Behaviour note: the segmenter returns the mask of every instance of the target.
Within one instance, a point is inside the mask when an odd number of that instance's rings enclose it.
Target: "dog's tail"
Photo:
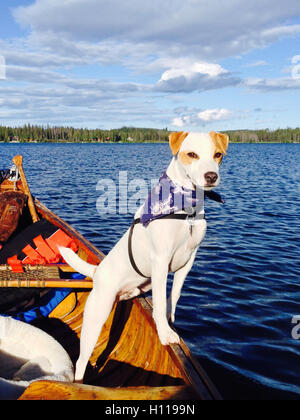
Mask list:
[[[90,264],[81,259],[78,255],[69,248],[62,247],[58,247],[61,254],[64,259],[73,269],[82,274],[88,277],[93,278],[95,271],[95,270],[97,266]]]

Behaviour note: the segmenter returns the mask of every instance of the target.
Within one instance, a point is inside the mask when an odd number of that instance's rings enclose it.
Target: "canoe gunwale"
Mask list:
[[[167,350],[171,356],[173,360],[184,374],[185,376],[186,383],[197,385],[197,392],[202,399],[209,400],[211,399],[216,400],[222,400],[221,396],[208,376],[205,371],[191,353],[188,347],[182,338],[180,336],[180,344],[172,344],[167,346]],[[138,304],[142,306],[147,316],[153,321],[152,313],[153,311],[153,305],[151,299],[147,297],[140,297],[136,299]]]

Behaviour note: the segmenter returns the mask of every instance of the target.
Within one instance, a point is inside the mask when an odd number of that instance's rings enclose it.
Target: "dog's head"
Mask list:
[[[220,179],[219,170],[223,157],[227,152],[229,141],[229,137],[225,134],[213,132],[208,133],[198,133],[178,132],[176,133],[172,133],[169,137],[170,148],[178,163],[190,181],[197,187],[209,190],[219,185]]]

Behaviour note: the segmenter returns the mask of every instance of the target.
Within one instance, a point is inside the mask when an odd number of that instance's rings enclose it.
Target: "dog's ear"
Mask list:
[[[213,132],[210,132],[210,135],[216,147],[218,147],[222,152],[225,156],[227,151],[229,143],[229,136],[225,134]]]
[[[186,132],[174,132],[176,133],[172,133],[169,137],[169,144],[173,155],[175,155],[178,153],[182,143],[183,143],[184,140],[188,135],[190,133]]]

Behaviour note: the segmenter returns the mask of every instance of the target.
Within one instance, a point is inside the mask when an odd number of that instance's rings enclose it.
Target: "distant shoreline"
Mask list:
[[[96,129],[80,128],[57,126],[43,126],[27,124],[21,127],[10,127],[0,125],[0,142],[24,142],[28,143],[33,142],[42,142],[53,143],[51,142],[88,143],[161,143],[168,142],[171,131],[167,127],[159,129],[136,127],[124,127],[113,129]],[[228,135],[232,143],[296,143],[300,142],[300,127],[295,128],[289,128],[272,130],[268,129],[254,130],[247,129],[235,130],[219,130]]]
[[[60,141],[54,140],[52,141],[10,141],[12,142],[6,141],[0,141],[0,144],[14,145],[21,144],[87,144],[85,145],[91,144],[95,145],[96,144],[103,145],[110,144],[169,144],[167,141],[156,141],[152,140],[146,141],[122,141],[118,142],[110,141],[105,142],[91,141]],[[230,141],[230,144],[300,144],[300,141],[292,142],[294,141]]]

